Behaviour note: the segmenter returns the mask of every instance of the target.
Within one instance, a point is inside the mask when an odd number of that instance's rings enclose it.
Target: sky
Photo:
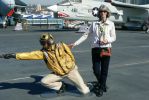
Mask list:
[[[36,4],[47,5],[51,5],[58,2],[63,1],[61,0],[20,0],[27,4]]]

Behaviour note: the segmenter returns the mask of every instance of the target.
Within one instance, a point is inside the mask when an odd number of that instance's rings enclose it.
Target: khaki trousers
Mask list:
[[[84,82],[79,72],[78,73],[78,69],[76,65],[75,68],[66,75],[64,76],[60,76],[55,74],[49,74],[43,78],[42,79],[41,81],[42,85],[43,85],[51,89],[58,90],[59,90],[62,85],[62,82],[59,81],[61,80],[65,77],[67,78],[74,83],[74,84],[77,88],[82,94],[86,94],[90,92],[89,88],[87,86]]]

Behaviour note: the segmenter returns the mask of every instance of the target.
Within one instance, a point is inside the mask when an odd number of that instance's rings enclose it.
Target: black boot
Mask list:
[[[100,84],[96,84],[94,88],[94,93],[95,93],[97,97],[101,97],[102,96],[104,91],[103,90],[102,88],[101,90]]]
[[[98,82],[96,81],[92,81],[94,82],[88,82],[87,85],[92,93],[93,92],[94,92],[96,85],[97,87]]]
[[[105,92],[107,92],[108,88],[108,86],[106,85],[100,85],[100,88]]]
[[[100,90],[97,90],[95,94],[96,94],[97,97],[101,97],[102,96],[104,91],[102,89],[98,89]]]
[[[65,92],[66,88],[66,86],[63,82],[61,87],[57,92],[57,94],[61,94]]]
[[[109,88],[105,85],[99,85],[98,89],[96,91],[96,96],[101,97],[103,94],[103,92],[107,92],[107,88]]]
[[[104,92],[107,92],[108,88],[109,87],[105,86],[102,88]]]

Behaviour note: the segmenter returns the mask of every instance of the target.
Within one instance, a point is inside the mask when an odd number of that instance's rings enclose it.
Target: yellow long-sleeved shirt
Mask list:
[[[46,52],[48,55],[48,57],[45,57],[47,56],[43,53],[45,52],[40,50],[29,52],[16,53],[16,59],[19,60],[45,60],[48,68],[52,70],[55,73],[59,75],[64,75],[68,73],[74,68],[75,64],[75,60],[73,55],[71,51],[67,45],[63,43],[59,43],[59,44],[52,45]]]

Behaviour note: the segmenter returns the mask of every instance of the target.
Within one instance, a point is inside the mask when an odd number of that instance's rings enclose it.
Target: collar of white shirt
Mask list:
[[[105,25],[109,25],[110,24],[110,20],[107,19],[105,23],[104,22]],[[96,22],[96,24],[103,24],[100,20],[99,22]]]

